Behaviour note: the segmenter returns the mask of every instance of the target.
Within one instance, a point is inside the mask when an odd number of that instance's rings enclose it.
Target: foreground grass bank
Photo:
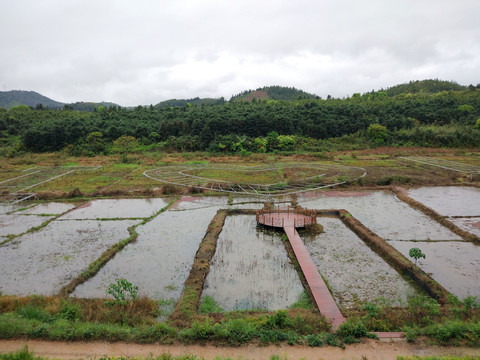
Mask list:
[[[91,341],[95,340],[171,344],[209,343],[218,345],[267,344],[286,343],[292,345],[322,346],[326,345],[343,347],[347,344],[354,343],[365,337],[376,338],[372,331],[405,331],[407,341],[415,341],[419,338],[426,338],[432,343],[443,345],[459,345],[480,347],[480,305],[476,298],[470,297],[463,300],[450,296],[446,305],[442,306],[432,299],[424,296],[411,297],[403,308],[392,308],[378,303],[366,303],[346,312],[348,320],[334,333],[327,322],[317,311],[304,309],[281,310],[276,312],[250,311],[195,315],[190,325],[183,327],[174,326],[167,322],[157,322],[158,303],[145,297],[126,303],[113,304],[100,299],[82,299],[32,296],[23,298],[0,296],[0,339],[21,338],[72,341]]]

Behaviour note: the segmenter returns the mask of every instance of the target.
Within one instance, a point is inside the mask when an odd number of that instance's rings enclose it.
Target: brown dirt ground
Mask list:
[[[268,359],[273,355],[295,359],[359,359],[380,360],[395,359],[399,356],[457,355],[456,356],[468,355],[472,356],[480,354],[480,350],[475,348],[427,346],[415,344],[409,344],[404,341],[384,341],[368,340],[359,344],[349,345],[344,349],[333,347],[325,347],[317,348],[305,346],[256,346],[252,345],[240,347],[218,347],[210,345],[164,345],[150,344],[146,345],[122,343],[92,342],[61,342],[30,340],[0,340],[0,353],[5,353],[17,351],[25,345],[38,356],[60,359],[92,359],[101,357],[102,355],[132,357],[140,356],[147,357],[151,355],[156,356],[166,353],[176,356],[191,354],[206,359],[213,359],[217,357],[229,357],[233,359]]]

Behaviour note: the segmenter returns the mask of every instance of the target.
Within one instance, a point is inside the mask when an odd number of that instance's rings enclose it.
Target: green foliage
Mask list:
[[[199,307],[199,314],[216,313],[225,311],[216,303],[216,302],[211,296],[205,296],[202,301]]]
[[[376,145],[378,145],[382,144],[386,141],[387,135],[387,129],[386,127],[379,124],[372,124],[367,128],[367,133],[370,139],[373,140]]]
[[[115,151],[121,154],[122,161],[125,163],[128,162],[128,154],[132,152],[134,148],[138,145],[137,141],[134,136],[124,135],[116,139],[113,143],[114,147],[114,151]]]
[[[291,309],[303,309],[310,310],[314,308],[314,307],[309,298],[307,294],[308,293],[302,292],[300,295],[298,300],[289,307]],[[322,233],[323,231],[323,226],[322,228]],[[322,225],[318,224],[316,225],[320,225],[321,226]]]
[[[43,322],[48,322],[52,321],[52,317],[50,314],[40,307],[33,305],[30,305],[30,304],[20,308],[17,310],[17,314],[21,317],[31,320],[37,320]]]
[[[347,319],[347,321],[340,325],[339,329],[337,330],[337,334],[341,336],[346,338],[349,337],[358,338],[365,337],[368,333],[367,329],[363,323],[359,319],[353,318],[349,318],[351,319]]]
[[[130,301],[135,301],[137,294],[138,290],[138,286],[135,286],[126,279],[117,279],[116,283],[110,283],[106,291],[106,295],[110,295],[116,300],[112,301],[107,301],[106,304],[110,306],[115,305],[125,306],[128,305]]]
[[[476,121],[475,125],[474,126],[475,129],[480,129],[480,119],[479,117]]]
[[[458,110],[464,113],[471,113],[474,109],[475,108],[471,105],[465,104],[458,106]]]
[[[317,152],[368,147],[371,143],[404,146],[468,147],[479,146],[480,132],[471,130],[480,115],[480,92],[467,90],[443,92],[423,91],[401,91],[393,96],[390,89],[342,100],[338,99],[323,100],[299,94],[289,101],[215,102],[208,106],[197,106],[189,100],[192,105],[149,107],[138,107],[129,110],[111,106],[89,112],[73,111],[72,105],[60,110],[40,109],[36,110],[28,107],[15,107],[7,111],[0,112],[0,132],[3,138],[14,136],[20,137],[22,147],[27,150],[39,152],[66,149],[76,155],[93,155],[110,151],[119,152],[124,160],[129,152],[123,151],[123,143],[112,147],[113,142],[123,136],[134,137],[140,145],[151,145],[158,151],[189,151],[208,150],[214,152],[233,152],[243,154],[270,151],[294,152],[313,151]],[[443,87],[438,82],[432,81],[431,89]],[[16,156],[11,143],[8,156]],[[102,137],[91,137],[100,132]]]
[[[411,248],[409,251],[409,256],[414,259],[415,259],[415,265],[417,264],[417,260],[420,258],[426,258],[426,255],[418,248]]]
[[[73,304],[71,301],[62,299],[61,309],[60,310],[60,314],[62,318],[68,321],[72,324],[80,320],[81,314],[81,308],[80,304]]]

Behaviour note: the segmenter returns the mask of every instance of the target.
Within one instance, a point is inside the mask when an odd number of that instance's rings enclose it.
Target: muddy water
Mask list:
[[[474,217],[470,218],[449,218],[449,220],[462,229],[475,235],[479,237],[480,237],[480,217]]]
[[[0,290],[5,294],[25,295],[30,294],[53,295],[88,266],[91,262],[98,258],[109,246],[129,236],[127,228],[139,221],[54,221],[38,232],[26,234],[0,247]],[[28,219],[33,216],[23,216]]]
[[[70,203],[52,202],[47,203],[43,203],[35,205],[25,210],[17,211],[16,214],[30,214],[34,215],[45,214],[53,214],[57,215],[62,214],[76,207],[76,205]]]
[[[62,219],[86,219],[119,218],[144,218],[152,216],[166,206],[172,200],[168,198],[153,198],[151,199],[110,199],[94,200],[70,212],[62,217]]]
[[[11,215],[0,215],[0,236],[5,237],[10,234],[15,235],[21,234],[29,230],[29,229],[40,225],[44,222],[54,217],[42,216],[9,214]]]
[[[471,187],[420,187],[420,188],[408,190],[409,196],[445,216],[480,216],[480,189]]]
[[[249,197],[237,196],[232,198],[231,204],[229,204],[228,197],[223,196],[221,197],[184,196],[177,201],[172,207],[173,210],[199,209],[204,208],[214,207],[217,209],[259,209],[263,208],[265,199],[261,197]]]
[[[217,208],[203,208],[197,210],[175,211],[167,211],[159,215],[147,224],[137,227],[138,236],[137,240],[126,247],[101,269],[97,275],[76,289],[72,296],[91,298],[105,297],[105,290],[109,284],[119,278],[124,278],[139,287],[139,294],[148,296],[155,299],[178,300],[183,289],[183,285],[190,271],[195,254],[211,220],[217,212]]]
[[[363,192],[359,193],[341,192],[325,192],[313,194],[309,193],[299,196],[298,201],[301,206],[313,209],[345,209],[376,234],[386,239],[399,240],[423,240],[427,239],[436,240],[461,240],[461,238],[420,212],[413,209],[403,202],[390,192],[382,191]]]
[[[29,207],[29,205],[27,205],[21,204],[23,205],[17,204],[0,204],[0,215],[1,215],[16,211],[23,208]]]
[[[417,247],[426,255],[426,259],[419,259],[417,265],[428,273],[439,283],[449,291],[461,298],[471,295],[480,297],[480,246],[467,242],[460,242],[456,241],[448,242],[407,242],[391,241],[390,244],[396,248],[405,256],[410,259],[408,254],[410,248]]]
[[[203,296],[211,296],[224,310],[249,309],[266,309],[271,310],[284,309],[296,302],[304,289],[294,268],[289,259],[281,240],[281,233],[267,233],[256,228],[256,221],[254,216],[242,215],[228,216],[217,243],[217,248],[204,287]]]
[[[301,236],[318,270],[327,281],[338,304],[347,307],[354,305],[357,301],[367,302],[380,298],[384,298],[392,302],[392,304],[397,304],[399,299],[404,299],[416,293],[413,287],[408,283],[393,269],[386,263],[338,219],[330,218],[318,218],[317,223],[324,225],[324,233],[314,236]]]

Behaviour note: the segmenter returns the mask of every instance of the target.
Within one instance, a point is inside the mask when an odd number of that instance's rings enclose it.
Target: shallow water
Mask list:
[[[209,197],[193,196],[184,196],[174,203],[171,208],[173,210],[189,210],[205,208],[226,209],[263,209],[265,199],[262,198],[237,196],[232,198],[232,204],[228,204],[228,197],[223,196],[219,197],[213,196]]]
[[[446,216],[480,216],[480,189],[471,187],[423,187],[408,190],[409,196],[418,201],[431,208],[440,214]]]
[[[15,235],[21,234],[25,232],[34,227],[39,226],[46,221],[53,218],[52,216],[21,215],[15,214],[11,214],[9,215],[0,215],[0,236],[6,236],[10,234]]]
[[[418,248],[426,255],[426,259],[419,259],[417,265],[432,276],[435,280],[452,293],[461,298],[471,295],[480,297],[480,246],[467,242],[451,241],[453,242],[407,242],[391,241],[389,243],[401,252],[405,256],[410,259],[409,254],[409,250],[414,247]]]
[[[213,208],[200,209],[202,210],[167,211],[159,215],[145,225],[137,227],[138,237],[136,241],[128,245],[100,270],[97,275],[80,286],[74,291],[73,296],[89,298],[105,297],[105,290],[109,284],[119,278],[124,278],[139,287],[139,294],[148,296],[154,299],[178,300],[182,292],[184,283],[189,274],[196,252],[217,209]]]
[[[61,219],[91,219],[114,218],[146,218],[152,216],[166,206],[173,199],[167,198],[153,198],[149,199],[106,199],[94,200],[62,216]]]
[[[383,191],[373,191],[371,192],[354,193],[348,192],[333,192],[333,195],[328,192],[313,194],[317,196],[312,198],[312,194],[304,194],[298,197],[298,201],[301,206],[312,209],[345,209],[348,211],[364,225],[382,238],[394,240],[461,240],[461,238],[420,212],[412,208],[405,203],[399,200],[396,196],[389,192]]]
[[[2,260],[0,264],[0,289],[4,294],[25,295],[31,294],[52,295],[58,292],[61,288],[87,268],[89,264],[100,256],[102,252],[115,243],[129,236],[127,228],[139,221],[54,221],[39,231],[26,234],[0,247],[0,256]],[[23,216],[28,219],[33,216]]]
[[[18,204],[0,204],[0,215],[6,214],[11,212],[16,211],[23,208],[27,207],[28,205],[27,206],[23,204],[22,205]]]
[[[317,222],[323,225],[325,233],[314,236],[301,236],[318,270],[327,281],[338,304],[347,307],[354,305],[357,301],[368,302],[382,297],[390,301],[394,304],[398,304],[398,299],[406,300],[408,296],[415,294],[414,288],[406,281],[379,256],[375,253],[360,239],[338,219],[330,218],[318,218]]]
[[[16,214],[30,214],[34,215],[43,214],[53,214],[57,215],[62,214],[76,207],[77,206],[71,203],[52,202],[44,203],[38,204],[21,211],[17,211]]]
[[[281,233],[270,233],[257,229],[255,216],[243,215],[228,216],[222,231],[218,239],[217,246],[204,287],[203,296],[211,296],[225,310],[264,309],[273,310],[284,309],[296,302],[304,290],[297,273],[290,261],[281,240]]]
[[[480,217],[473,217],[471,218],[450,218],[448,219],[460,228],[466,231],[479,237],[480,237]]]

